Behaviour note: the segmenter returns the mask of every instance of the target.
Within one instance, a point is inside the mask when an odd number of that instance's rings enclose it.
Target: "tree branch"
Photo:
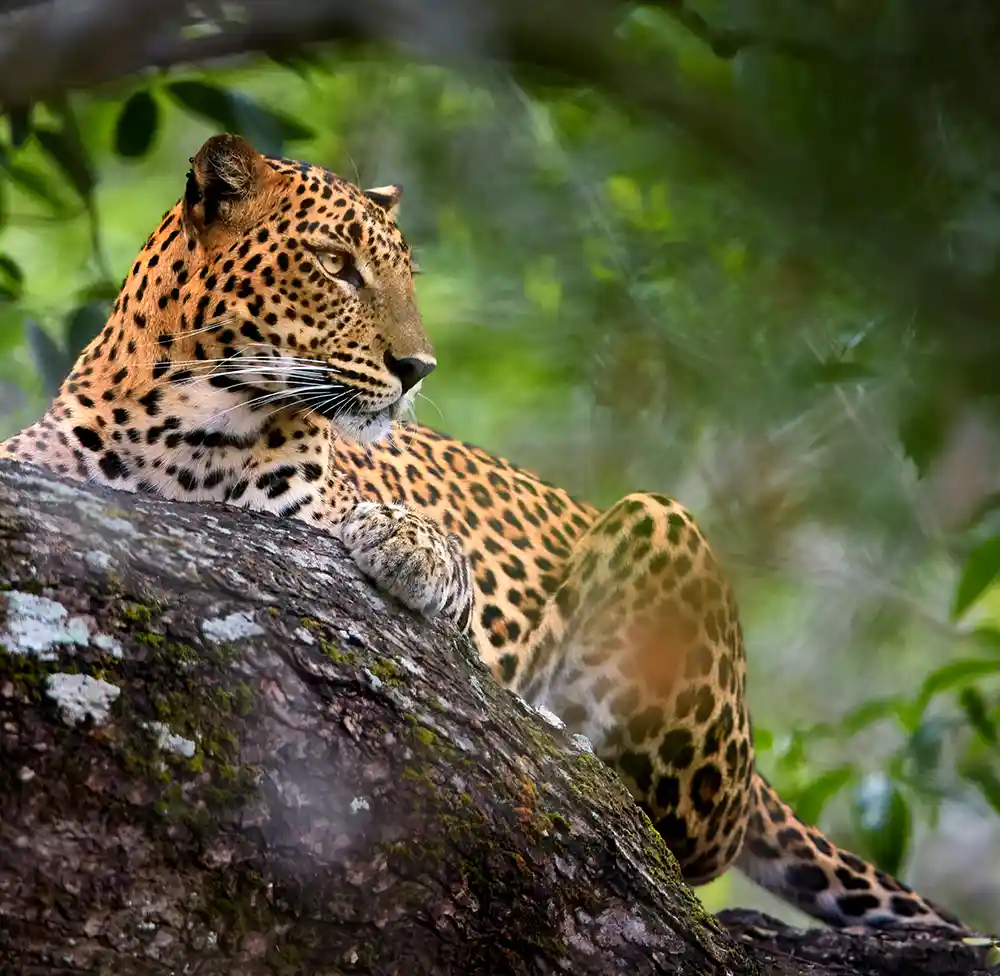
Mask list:
[[[258,52],[287,52],[305,44],[324,42],[372,42],[388,44],[440,63],[466,68],[494,59],[565,84],[597,85],[630,105],[665,118],[730,159],[759,166],[762,153],[771,158],[764,140],[719,100],[676,83],[664,63],[644,64],[624,56],[613,34],[627,6],[617,0],[577,0],[569,18],[563,0],[373,0],[360,4],[352,0],[243,0],[239,21],[200,25],[196,35],[176,0],[95,0],[71,16],[59,10],[68,0],[34,6],[30,13],[11,22],[0,36],[0,111],[46,100],[71,90],[96,88],[147,70],[202,63]]]
[[[849,958],[864,961],[854,972],[889,976],[917,959],[926,974],[975,974],[986,951],[948,938],[795,932],[760,916],[735,913],[728,920],[739,940],[703,911],[679,878],[663,843],[613,774],[587,750],[495,684],[468,643],[377,595],[334,540],[292,520],[120,494],[5,462],[0,467],[0,972],[32,976],[109,972],[131,976],[197,971],[199,976],[370,973],[441,976],[474,974],[753,974],[834,976]]]

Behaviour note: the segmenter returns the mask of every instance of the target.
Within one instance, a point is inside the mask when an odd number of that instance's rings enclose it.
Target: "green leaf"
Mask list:
[[[960,773],[964,779],[976,786],[984,798],[996,813],[1000,814],[1000,781],[990,766],[984,761],[980,761],[974,764],[961,767]]]
[[[113,303],[121,289],[121,285],[110,280],[102,278],[88,285],[79,291],[76,296],[81,302],[98,301],[106,303]]]
[[[935,717],[919,723],[911,735],[907,743],[907,752],[914,765],[916,775],[920,781],[927,781],[938,771],[942,752],[944,735],[949,726],[949,722],[940,718]]]
[[[899,432],[901,442],[905,453],[916,466],[919,477],[925,476],[934,457],[940,452],[952,419],[949,414],[941,409],[941,405],[929,400],[919,400],[901,424]]]
[[[1000,659],[961,659],[950,662],[937,669],[925,678],[913,707],[922,714],[931,700],[943,692],[967,685],[980,678],[1000,674]]]
[[[283,138],[287,141],[303,141],[315,138],[316,134],[315,130],[299,120],[286,114],[269,109],[257,107],[274,119],[280,130]]]
[[[55,396],[72,365],[72,359],[34,320],[28,319],[26,325],[29,349],[42,382],[43,390],[48,397]]]
[[[237,127],[230,96],[227,91],[219,87],[198,81],[175,81],[167,85],[168,93],[190,112],[217,123],[226,131],[235,131]]]
[[[962,689],[959,695],[959,703],[969,724],[986,742],[995,745],[1000,741],[995,725],[991,718],[984,697],[974,686]]]
[[[980,646],[985,650],[991,651],[1000,654],[1000,631],[994,627],[989,625],[984,625],[969,632],[968,636],[971,641]]]
[[[107,303],[103,301],[89,301],[73,310],[66,318],[65,331],[68,356],[74,361],[79,354],[101,330],[107,322],[109,311]]]
[[[896,785],[882,774],[873,774],[865,777],[855,794],[854,814],[858,829],[869,857],[881,868],[891,874],[898,873],[906,853],[911,833],[912,823],[908,802]]]
[[[48,206],[54,215],[67,216],[69,209],[66,201],[50,184],[50,177],[20,164],[0,160],[0,164],[11,180],[32,197]]]
[[[263,106],[241,93],[231,93],[219,87],[198,81],[178,81],[168,84],[167,91],[188,111],[217,123],[225,130],[242,134],[261,151],[280,152],[284,141],[293,141],[314,138],[314,130],[291,117]]]
[[[152,93],[145,89],[133,93],[122,108],[117,120],[115,134],[115,150],[122,158],[135,159],[145,156],[151,147],[157,131],[159,120],[159,108],[158,103]]]
[[[846,736],[851,736],[876,723],[885,719],[898,717],[900,707],[902,700],[896,697],[887,697],[867,701],[858,706],[846,715],[839,724],[840,732]]]
[[[525,271],[524,292],[529,302],[545,315],[553,316],[558,313],[563,297],[562,283],[558,275],[556,264],[551,256],[538,257]]]
[[[322,57],[315,53],[299,50],[292,54],[288,54],[280,52],[265,52],[266,56],[276,64],[294,72],[304,79],[308,79],[312,70],[317,68],[322,69],[327,65]]]
[[[774,737],[772,732],[765,728],[754,725],[753,732],[753,740],[755,751],[760,752],[768,752],[773,748],[774,742]]]
[[[803,368],[798,376],[793,375],[792,379],[807,385],[817,385],[847,383],[854,383],[867,379],[871,379],[875,374],[871,367],[858,362],[847,360],[816,361]]]
[[[958,619],[980,595],[990,586],[1000,573],[1000,535],[987,540],[973,549],[967,558],[960,582],[957,588],[952,611],[952,619]]]
[[[17,371],[12,362],[4,355],[5,351],[22,346],[24,341],[23,318],[15,306],[0,306],[0,375],[18,385]]]
[[[14,260],[5,254],[0,254],[0,296],[8,300],[16,300],[21,297],[23,290],[23,272]]]
[[[643,200],[641,190],[635,180],[628,176],[621,174],[609,176],[605,183],[606,194],[614,211],[634,222],[639,220],[643,213]]]
[[[291,117],[263,106],[239,92],[234,92],[230,94],[238,132],[244,135],[259,151],[271,155],[282,155],[285,142],[311,139],[316,135],[313,130]]]
[[[38,128],[35,133],[37,139],[43,148],[65,175],[76,191],[84,200],[89,201],[93,192],[95,181],[91,165],[83,145],[66,131],[47,128]]]
[[[283,155],[284,145],[284,137],[281,126],[276,116],[264,109],[251,99],[239,93],[230,93],[235,129],[247,139],[258,151],[267,155],[278,156]]]
[[[32,106],[11,109],[9,116],[11,135],[11,143],[14,148],[20,148],[30,138],[32,123]]]
[[[817,824],[828,801],[848,784],[855,775],[852,766],[845,765],[824,773],[814,779],[803,788],[795,798],[794,807],[796,814],[807,824]]]

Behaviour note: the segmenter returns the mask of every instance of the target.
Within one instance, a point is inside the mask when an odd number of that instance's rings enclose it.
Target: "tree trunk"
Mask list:
[[[64,481],[33,468],[3,462],[0,466],[0,932],[0,972],[15,974],[417,974],[891,973],[904,963],[926,973],[969,973],[984,967],[984,948],[944,939],[798,932],[752,913],[728,913],[728,928],[709,915],[677,877],[671,856],[613,775],[579,742],[495,684],[469,644],[377,594],[335,541],[298,523],[224,509],[169,503]]]

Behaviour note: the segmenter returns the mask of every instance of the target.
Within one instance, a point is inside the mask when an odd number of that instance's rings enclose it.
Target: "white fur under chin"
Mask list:
[[[375,414],[338,416],[335,420],[330,421],[333,430],[344,439],[365,445],[381,442],[391,435],[394,422],[404,415],[412,411],[413,403],[422,383],[422,380],[392,404]]]
[[[346,440],[363,445],[367,445],[379,442],[388,436],[392,428],[392,423],[387,414],[379,414],[375,418],[357,417],[338,417],[336,421],[331,421],[331,425],[337,434]]]

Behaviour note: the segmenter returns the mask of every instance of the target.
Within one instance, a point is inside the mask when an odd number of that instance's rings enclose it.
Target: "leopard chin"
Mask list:
[[[373,411],[344,413],[340,412],[327,417],[334,432],[342,438],[364,445],[379,443],[388,438],[392,431],[393,425],[405,415],[412,413],[414,400],[420,384],[416,386],[387,405]]]

